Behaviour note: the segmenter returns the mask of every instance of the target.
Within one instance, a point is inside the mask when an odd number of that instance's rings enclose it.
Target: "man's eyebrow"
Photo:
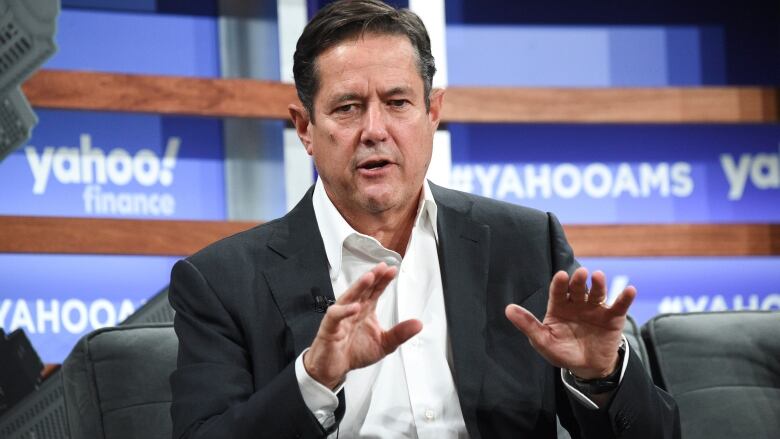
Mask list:
[[[390,89],[383,93],[382,94],[386,97],[400,95],[405,95],[412,94],[414,90],[410,87],[406,86],[398,86]]]
[[[360,100],[361,98],[359,94],[355,93],[343,93],[345,94],[335,95],[327,102],[331,105],[339,104],[340,103],[349,101]]]

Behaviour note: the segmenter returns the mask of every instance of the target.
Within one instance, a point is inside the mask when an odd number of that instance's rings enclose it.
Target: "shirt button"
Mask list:
[[[435,418],[435,414],[434,410],[430,409],[426,409],[424,413],[424,416],[427,421],[433,421]]]
[[[419,338],[414,338],[411,342],[412,346],[416,348],[419,348],[421,344]]]

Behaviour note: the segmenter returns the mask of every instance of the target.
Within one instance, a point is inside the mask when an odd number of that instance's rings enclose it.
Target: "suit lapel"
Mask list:
[[[312,188],[302,200],[282,221],[286,227],[280,227],[278,232],[269,240],[268,246],[284,259],[264,272],[272,294],[292,334],[295,353],[296,357],[312,343],[324,314],[315,310],[314,295],[321,295],[333,301],[334,297],[329,276],[327,258],[312,206]]]
[[[431,185],[437,204],[439,255],[448,327],[454,363],[454,377],[466,426],[472,438],[478,438],[476,418],[476,409],[480,394],[486,353],[485,345],[486,315],[485,307],[489,257],[490,235],[490,226],[473,221],[469,214],[471,205],[454,195]]]

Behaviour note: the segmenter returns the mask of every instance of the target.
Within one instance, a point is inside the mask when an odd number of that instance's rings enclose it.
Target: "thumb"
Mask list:
[[[526,335],[529,339],[532,345],[537,346],[545,345],[544,341],[548,334],[548,328],[543,325],[534,315],[524,308],[515,304],[511,304],[506,307],[505,312],[507,318],[512,322],[514,326]]]
[[[402,344],[418,333],[422,330],[422,322],[416,319],[411,319],[399,323],[384,333],[382,340],[382,346],[386,355],[390,354]]]

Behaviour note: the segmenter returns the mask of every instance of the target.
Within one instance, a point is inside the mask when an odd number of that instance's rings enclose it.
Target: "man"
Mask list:
[[[444,92],[430,87],[435,69],[428,38],[420,19],[407,10],[397,10],[377,0],[339,1],[323,9],[305,29],[296,49],[294,72],[301,105],[290,105],[290,114],[300,139],[316,165],[320,178],[295,209],[284,217],[212,245],[173,267],[170,297],[180,342],[178,368],[172,375],[174,438],[394,437],[447,438],[556,437],[556,413],[574,437],[677,437],[679,429],[675,405],[669,396],[653,386],[638,359],[622,341],[621,330],[635,290],[628,286],[611,307],[604,304],[606,279],[602,273],[593,273],[591,291],[587,287],[588,271],[578,267],[557,220],[552,215],[436,187],[424,179],[431,158],[432,138],[440,119]]]

